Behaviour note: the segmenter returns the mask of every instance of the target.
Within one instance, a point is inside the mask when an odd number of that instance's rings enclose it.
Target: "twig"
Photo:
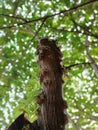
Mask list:
[[[21,17],[17,16],[17,10],[20,0],[17,0],[15,4],[15,9],[14,7],[13,15],[12,16],[5,14],[0,14],[0,16],[8,17],[11,18],[20,20],[24,22],[27,22],[27,20]],[[27,32],[28,32],[33,35],[35,35],[35,34],[31,28],[29,24],[30,23],[24,25],[27,27]],[[11,27],[10,25],[8,29],[10,30],[11,28],[15,28],[13,29],[17,28],[18,29],[17,25],[16,27],[12,25]],[[36,37],[38,38],[37,34]],[[22,29],[22,31],[23,31],[23,30]],[[24,29],[24,31],[25,31],[25,30]]]
[[[15,3],[14,11],[13,12],[13,16],[11,17],[16,17],[17,10],[20,0],[17,0]],[[8,28],[7,32],[6,30],[5,40],[7,40],[7,38],[11,29],[12,28]],[[9,15],[4,14],[0,14],[0,16],[3,16],[6,17],[4,16],[9,17]],[[13,24],[13,19],[12,22]]]
[[[81,4],[77,6],[75,6],[67,10],[63,10],[57,13],[49,15],[35,19],[28,21],[27,20],[23,22],[17,23],[17,26],[24,25],[28,23],[30,23],[38,21],[42,21],[42,20],[50,18],[61,14],[66,14],[70,13],[70,12],[81,8],[87,5],[91,4],[95,2],[98,2],[98,0],[91,0],[91,1]],[[2,29],[11,28],[15,26],[13,24],[12,26],[2,27],[0,27],[0,29]],[[15,17],[7,15],[6,14],[7,17],[16,18],[17,19],[18,18],[19,20],[19,17]],[[1,13],[1,15],[2,15],[2,14]],[[21,19],[21,18],[20,17],[20,19]]]
[[[84,44],[86,52],[87,58],[88,56],[89,61],[91,64],[91,66],[95,72],[96,77],[98,77],[98,66],[95,61],[89,53],[88,44],[88,36],[86,36],[85,43]]]
[[[4,13],[0,14],[0,17],[7,17],[12,19],[21,20],[25,22],[27,22],[27,20],[21,17],[17,16],[13,14],[14,15],[2,14]]]
[[[67,66],[64,68],[67,70],[71,69],[72,67],[84,65],[90,65],[90,62],[85,62],[81,63],[78,63]]]
[[[35,34],[33,38],[32,37],[31,42],[35,37],[36,39],[36,35],[37,37],[39,32],[40,31],[44,24],[46,20],[45,18],[42,22],[42,23],[38,29],[38,30]]]
[[[35,32],[34,32],[29,24],[24,25],[26,26],[29,31],[32,35],[35,35]],[[36,38],[39,39],[39,37],[36,33]]]
[[[21,0],[17,0],[15,3],[15,5],[13,15],[16,16],[17,15],[17,11],[20,1]]]
[[[54,29],[54,30],[59,32],[59,33],[63,32],[74,33],[75,34],[76,33],[77,34],[82,33],[82,34],[91,36],[96,38],[97,39],[98,39],[98,35],[96,34],[90,33],[92,32],[85,31],[86,26],[85,28],[84,26],[84,30],[82,27],[81,30],[78,30],[74,31],[74,29],[70,30],[66,30],[65,28],[58,29],[53,27],[51,28]],[[79,25],[78,24],[78,26],[79,26]],[[88,28],[88,30],[89,30],[89,29]]]
[[[96,116],[92,116],[88,119],[96,121],[97,123],[98,121],[98,117]]]
[[[75,26],[76,24],[76,28],[78,25],[81,29],[82,30],[85,32],[82,32],[78,30],[77,31],[83,34],[89,35],[94,37],[98,39],[98,34],[94,34],[90,32],[89,33],[89,28],[86,26],[81,25],[75,21],[75,20],[71,18],[71,19],[74,24]]]

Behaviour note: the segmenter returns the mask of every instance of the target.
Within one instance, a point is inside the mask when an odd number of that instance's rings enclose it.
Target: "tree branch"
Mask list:
[[[23,21],[23,22],[27,22],[27,20],[18,16],[17,15],[17,9],[19,5],[20,0],[17,0],[15,3],[15,7],[13,13],[13,15],[12,16],[5,14],[0,14],[0,16],[8,17],[11,18]],[[27,32],[26,30],[22,30],[20,31],[28,33],[34,35],[35,35],[35,31],[34,33],[29,24],[25,24],[25,25],[27,29]],[[13,26],[9,26],[9,31],[12,27],[14,29],[18,29],[17,25],[16,27],[12,25]],[[37,33],[36,36],[38,39]]]
[[[85,32],[82,32],[78,30],[75,32],[77,32],[88,35],[92,36],[98,39],[98,34],[94,34],[90,32],[89,33],[89,28],[87,26],[83,26],[78,23],[73,19],[71,17],[71,19],[74,24],[75,26],[76,24],[76,28],[78,26]]]
[[[43,26],[46,20],[47,19],[44,19],[41,24],[39,28],[38,29],[38,30],[35,34],[33,38],[32,37],[31,42],[35,37],[36,39],[36,37]]]
[[[16,17],[3,14],[0,14],[2,16],[4,16],[16,19],[21,19],[19,20],[23,19],[24,21],[24,22],[17,23],[16,22],[17,26],[24,25],[28,23],[36,22],[37,21],[41,21],[45,19],[48,19],[55,16],[62,14],[66,14],[70,13],[70,12],[81,8],[87,5],[91,4],[95,2],[98,2],[98,0],[92,0],[88,2],[86,2],[77,6],[75,6],[67,10],[63,10],[57,13],[56,13],[42,17],[36,19],[30,20],[29,21],[25,20],[22,18],[18,17],[14,16]],[[13,24],[12,26],[2,27],[0,27],[0,29],[3,29],[15,27]]]
[[[0,17],[7,17],[12,19],[21,20],[25,22],[27,22],[27,20],[21,17],[15,15],[15,17],[13,13],[13,15],[3,14],[4,13],[0,14]],[[21,22],[21,24],[22,24],[22,23]]]
[[[17,0],[15,3],[15,5],[13,15],[16,16],[17,15],[17,11],[20,1],[21,0]]]
[[[84,65],[90,65],[90,62],[85,62],[81,63],[78,63],[67,66],[64,68],[67,70],[71,69],[72,67]]]
[[[91,120],[98,121],[98,116],[91,116],[89,119]]]
[[[82,33],[82,34],[91,36],[96,38],[97,39],[98,39],[98,35],[97,34],[93,34],[90,32],[85,30],[86,27],[81,28],[80,32],[79,30],[74,31],[74,28],[70,30],[66,30],[65,28],[58,29],[53,27],[51,28],[54,29],[54,30],[60,32],[58,33],[64,32],[73,33],[77,34]],[[88,28],[87,30],[89,30]],[[78,26],[79,26],[79,25],[78,24]],[[81,26],[81,25],[80,24],[80,26]]]
[[[88,44],[88,36],[86,36],[86,39],[84,43],[86,54],[88,58],[90,63],[91,63],[91,66],[95,72],[96,77],[98,77],[98,66],[95,61],[89,53]]]

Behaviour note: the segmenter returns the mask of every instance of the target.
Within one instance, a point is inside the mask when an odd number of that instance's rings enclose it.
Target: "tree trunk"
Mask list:
[[[63,69],[61,66],[61,60],[62,56],[60,51],[58,47],[56,46],[55,41],[50,41],[47,39],[42,39],[39,44],[38,47],[38,63],[40,67],[41,71],[40,72],[40,81],[43,87],[43,91],[38,97],[38,102],[40,106],[38,114],[39,121],[41,125],[43,130],[63,130],[65,129],[65,125],[68,121],[67,116],[68,115],[64,114],[64,109],[68,108],[67,107],[67,105],[66,101],[63,100],[62,95],[62,86],[63,82],[62,77],[63,73]]]

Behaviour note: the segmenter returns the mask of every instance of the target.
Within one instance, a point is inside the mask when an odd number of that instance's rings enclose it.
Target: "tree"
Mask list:
[[[68,102],[69,109],[68,107],[69,122],[67,126],[67,130],[74,130],[83,129],[89,130],[91,129],[96,130],[98,127],[98,114],[97,116],[98,110],[98,86],[98,64],[97,66],[98,58],[98,35],[97,31],[98,25],[98,0],[89,0],[85,2],[84,0],[78,1],[68,1],[60,0],[53,1],[43,0],[37,1],[33,0],[27,1],[14,0],[12,1],[8,0],[0,1],[0,42],[1,40],[0,50],[1,54],[0,59],[0,70],[1,74],[0,81],[0,106],[1,104],[0,113],[1,121],[0,126],[2,130],[6,127],[25,109],[28,115],[28,119],[32,121],[36,119],[36,111],[38,107],[36,101],[36,97],[39,93],[41,88],[37,78],[39,69],[36,63],[36,49],[40,37],[48,37],[51,39],[56,39],[59,45],[63,54],[63,65],[66,71],[64,79],[64,97]]]

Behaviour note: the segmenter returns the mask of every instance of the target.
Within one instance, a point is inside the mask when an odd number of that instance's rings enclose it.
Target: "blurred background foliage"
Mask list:
[[[38,106],[36,102],[36,96],[41,92],[41,87],[38,76],[39,74],[39,68],[37,64],[37,59],[36,48],[38,44],[39,39],[43,37],[47,37],[50,39],[55,39],[60,47],[63,54],[63,66],[66,66],[66,73],[63,78],[64,79],[63,92],[63,96],[65,100],[67,100],[69,108],[68,107],[69,122],[67,126],[66,125],[66,130],[98,130],[98,78],[94,69],[90,63],[91,62],[87,53],[87,48],[90,56],[93,58],[97,66],[98,60],[98,1],[96,0],[54,0],[56,1],[50,0],[0,0],[0,129],[3,130],[8,127],[11,123],[18,115],[24,111],[27,113],[27,117],[30,121],[34,121],[37,117],[37,110]],[[88,44],[85,48],[86,36],[88,41]]]

